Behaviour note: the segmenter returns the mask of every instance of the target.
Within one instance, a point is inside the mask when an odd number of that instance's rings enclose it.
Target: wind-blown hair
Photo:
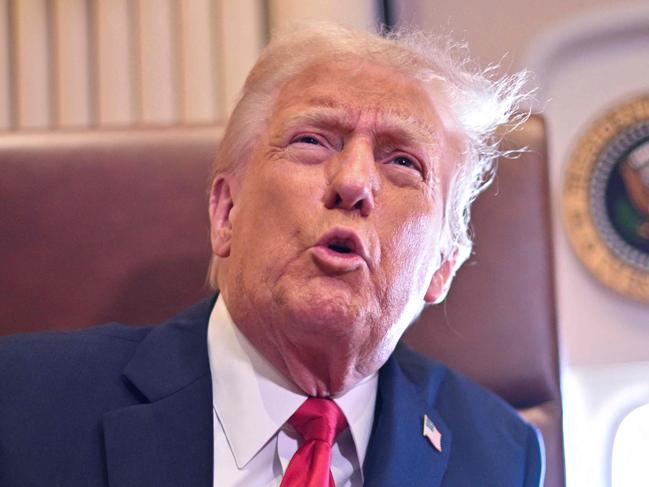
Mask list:
[[[318,22],[293,25],[273,37],[248,76],[238,101],[232,113],[217,155],[213,169],[213,177],[224,172],[238,172],[243,168],[266,127],[277,95],[285,83],[312,65],[333,61],[354,60],[386,67],[420,82],[433,93],[442,87],[456,124],[464,137],[457,170],[451,182],[445,208],[444,229],[446,239],[442,238],[442,258],[455,257],[455,271],[471,253],[472,242],[469,224],[471,203],[492,179],[494,160],[501,155],[496,129],[504,124],[520,123],[526,115],[516,115],[520,104],[529,95],[522,90],[526,80],[526,72],[496,78],[494,66],[483,71],[469,60],[465,46],[455,43],[446,37],[432,36],[419,31],[401,30],[377,34],[348,28],[337,24]],[[211,272],[211,281],[215,286],[214,277]]]

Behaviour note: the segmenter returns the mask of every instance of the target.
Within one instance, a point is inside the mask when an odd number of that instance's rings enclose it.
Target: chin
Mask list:
[[[287,315],[286,318],[297,326],[304,332],[326,336],[345,336],[357,331],[359,326],[365,326],[369,318],[371,306],[364,297],[353,293],[349,288],[335,289],[328,288],[324,289],[320,288],[312,289],[309,285],[290,292],[282,293],[277,302]]]

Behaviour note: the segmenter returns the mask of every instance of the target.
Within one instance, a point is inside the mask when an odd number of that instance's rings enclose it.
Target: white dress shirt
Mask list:
[[[289,463],[298,446],[298,439],[290,426],[284,424],[307,397],[298,387],[277,371],[249,342],[232,321],[223,299],[219,296],[210,316],[208,328],[208,349],[212,383],[214,414],[214,486],[224,487],[237,486],[278,486]],[[347,393],[332,398],[342,410],[349,426],[338,438],[332,448],[331,470],[337,487],[350,487],[363,486],[362,468],[372,428],[378,380],[377,373],[364,380]]]

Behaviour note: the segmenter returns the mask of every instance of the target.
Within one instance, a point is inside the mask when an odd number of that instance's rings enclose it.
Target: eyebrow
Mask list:
[[[379,120],[373,130],[377,139],[414,145],[419,145],[429,148],[439,147],[440,127],[433,124],[425,123],[414,114],[403,111],[393,107],[383,108],[377,106],[376,115]],[[343,104],[330,98],[318,97],[307,100],[308,108],[297,113],[286,122],[285,128],[289,129],[301,125],[308,124],[331,129],[339,129],[346,133],[352,132],[355,127],[359,108]]]

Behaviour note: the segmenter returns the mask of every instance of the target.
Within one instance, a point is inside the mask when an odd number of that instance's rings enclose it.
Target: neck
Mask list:
[[[342,394],[378,370],[388,358],[396,343],[392,344],[383,343],[378,346],[372,346],[371,340],[360,340],[335,333],[322,333],[323,329],[327,330],[326,324],[309,322],[303,323],[291,318],[286,318],[276,312],[264,313],[250,303],[242,303],[240,299],[227,300],[226,296],[226,303],[233,321],[239,330],[265,359],[308,396],[325,397]],[[362,324],[353,324],[346,330],[363,330],[372,329],[372,325]],[[354,343],[363,345],[361,349],[354,347]],[[313,329],[321,331],[314,334]]]

